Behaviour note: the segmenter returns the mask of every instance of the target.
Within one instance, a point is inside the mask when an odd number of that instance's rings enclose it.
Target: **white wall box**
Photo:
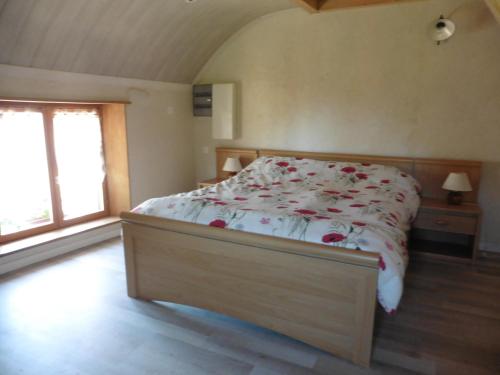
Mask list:
[[[215,139],[234,139],[236,135],[236,92],[234,83],[225,83],[223,84],[213,84],[212,89],[212,137]]]

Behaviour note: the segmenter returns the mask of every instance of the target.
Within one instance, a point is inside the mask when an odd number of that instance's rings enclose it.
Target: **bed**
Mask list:
[[[394,313],[401,296],[403,278],[407,260],[406,233],[418,207],[419,184],[411,175],[420,173],[429,191],[453,168],[469,168],[473,183],[477,168],[464,162],[309,153],[297,153],[284,151],[217,149],[218,177],[224,177],[221,166],[226,156],[238,156],[247,167],[236,176],[212,187],[145,202],[132,212],[122,213],[126,261],[128,292],[130,296],[150,300],[161,300],[195,306],[243,319],[274,330],[365,366],[369,366],[377,288],[379,301],[387,312]]]

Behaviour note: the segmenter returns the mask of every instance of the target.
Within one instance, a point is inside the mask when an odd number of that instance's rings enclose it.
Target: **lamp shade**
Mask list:
[[[442,188],[446,190],[460,192],[465,192],[472,191],[472,187],[467,174],[462,172],[463,173],[450,173],[444,183]]]
[[[230,158],[227,158],[223,167],[223,171],[230,172],[237,172],[241,171],[242,167],[240,162],[238,158],[234,158],[228,157]]]

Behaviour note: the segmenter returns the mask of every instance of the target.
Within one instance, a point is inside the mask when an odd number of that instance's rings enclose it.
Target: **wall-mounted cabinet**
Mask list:
[[[204,84],[202,85],[193,85],[193,116],[209,117],[213,116],[212,115],[212,84]]]
[[[226,83],[222,84],[206,84],[193,86],[193,112],[194,116],[212,117],[212,138],[217,139],[234,139],[236,136],[236,88],[234,83]]]
[[[235,139],[236,115],[236,108],[235,85],[234,83],[228,83],[226,84],[214,84],[212,88],[213,103],[212,104],[212,137],[215,139]]]

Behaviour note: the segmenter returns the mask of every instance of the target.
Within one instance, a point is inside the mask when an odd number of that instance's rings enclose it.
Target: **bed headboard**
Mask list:
[[[393,157],[366,155],[348,154],[307,152],[283,150],[220,148],[216,148],[217,164],[217,178],[227,178],[228,174],[222,170],[223,165],[227,157],[238,157],[243,167],[249,164],[254,160],[261,156],[276,156],[299,157],[320,160],[329,160],[389,165],[394,166],[405,172],[410,174],[416,178],[421,184],[423,189],[422,193],[423,197],[443,200],[446,198],[447,192],[441,188],[444,181],[450,172],[464,172],[468,174],[473,190],[473,191],[464,194],[464,202],[477,202],[480,182],[481,167],[482,163],[478,161],[471,161],[444,159],[412,158],[408,157]]]

